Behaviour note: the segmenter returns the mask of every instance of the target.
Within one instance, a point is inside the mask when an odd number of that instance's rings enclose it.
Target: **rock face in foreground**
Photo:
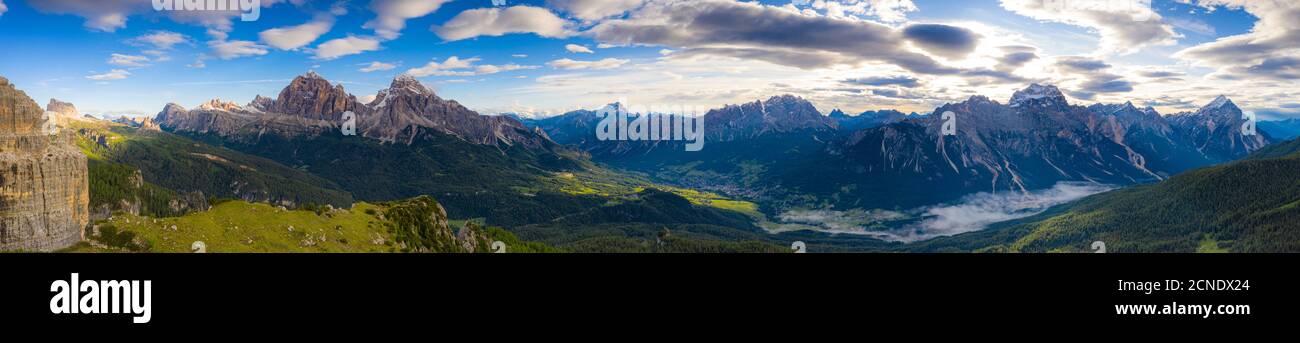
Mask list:
[[[73,144],[71,133],[65,132],[53,137],[41,128],[46,120],[40,107],[24,93],[14,88],[7,79],[0,77],[0,250],[50,251],[70,246],[81,240],[81,234],[89,219],[88,205],[89,201],[87,159]]]

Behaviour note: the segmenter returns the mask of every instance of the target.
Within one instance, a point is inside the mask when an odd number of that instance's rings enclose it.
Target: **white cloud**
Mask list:
[[[1002,7],[1012,12],[1039,20],[1063,23],[1097,30],[1101,37],[1101,52],[1127,54],[1136,52],[1147,46],[1160,45],[1173,45],[1181,35],[1175,32],[1172,26],[1164,22],[1162,17],[1152,9],[1149,0],[1082,0],[1060,1],[1026,0],[1001,0]]]
[[[982,230],[995,223],[1027,217],[1040,213],[1053,206],[1073,201],[1112,189],[1108,186],[1083,183],[1061,182],[1052,188],[1025,193],[1010,192],[990,193],[982,192],[966,196],[957,203],[917,208],[903,212],[880,210],[867,211],[863,210],[836,211],[830,210],[793,210],[782,213],[779,217],[784,224],[770,225],[769,230],[783,231],[787,225],[797,229],[808,229],[829,233],[865,235],[895,242],[912,242]],[[925,218],[918,223],[909,224],[897,229],[881,231],[867,229],[881,223],[904,219],[910,217]]]
[[[405,73],[416,77],[439,76],[470,76],[494,74],[503,72],[519,70],[537,69],[537,66],[527,66],[514,64],[498,65],[473,65],[482,60],[478,58],[459,59],[456,55],[448,58],[443,62],[431,61],[422,67],[410,69]]]
[[[565,47],[568,52],[575,53],[580,53],[593,54],[594,52],[589,48],[585,46],[573,44],[569,44],[565,46]]]
[[[529,56],[526,54],[515,54],[511,56],[517,58],[526,58]]]
[[[498,36],[514,33],[533,33],[543,37],[554,38],[566,38],[569,34],[565,27],[567,22],[544,8],[525,6],[514,6],[505,9],[497,8],[484,8],[468,10],[462,12],[441,26],[435,26],[431,28],[438,36],[447,41],[454,41],[472,38],[480,36]]]
[[[907,20],[906,13],[917,11],[918,7],[910,0],[820,0],[812,1],[804,0],[794,2],[805,8],[810,8],[832,18],[844,18],[869,16],[878,18],[881,22],[894,23],[899,23]]]
[[[1295,19],[1300,16],[1300,2],[1290,1],[1198,0],[1196,4],[1209,8],[1220,6],[1244,10],[1259,19],[1248,33],[1219,38],[1215,41],[1195,46],[1178,52],[1174,56],[1191,61],[1198,65],[1217,68],[1214,77],[1224,79],[1255,79],[1300,80],[1300,22]]]
[[[460,59],[458,56],[453,56],[440,63],[436,61],[431,61],[423,67],[409,69],[406,73],[407,74],[417,77],[454,75],[453,70],[470,68],[472,64],[480,60],[479,58]]]
[[[85,0],[42,0],[40,1],[28,1],[29,5],[40,12],[56,14],[72,14],[86,19],[85,27],[99,31],[112,32],[124,27],[128,16],[134,13],[141,12],[147,9],[152,10],[150,2],[129,0],[101,0],[97,1]]]
[[[259,33],[259,36],[262,41],[273,47],[283,50],[293,50],[307,45],[313,42],[326,33],[330,31],[335,21],[333,17],[325,16],[321,16],[312,21],[301,25],[270,29]]]
[[[268,54],[268,48],[251,41],[235,40],[228,41],[224,40],[215,40],[207,42],[214,55],[219,58],[225,60],[249,56],[259,56]]]
[[[379,40],[372,38],[367,38],[351,36],[348,37],[331,40],[321,44],[315,49],[315,59],[330,60],[345,56],[357,54],[368,51],[374,51],[379,50]]]
[[[189,42],[189,38],[182,34],[168,31],[154,31],[148,34],[134,38],[130,41],[135,44],[139,44],[148,45],[160,50],[170,50],[176,45]]]
[[[405,28],[407,20],[425,16],[436,11],[449,0],[373,0],[369,7],[378,17],[364,24],[364,28],[375,30],[377,36],[386,40],[392,40],[400,36],[400,31]]]
[[[106,73],[98,74],[93,74],[85,77],[88,79],[99,81],[117,80],[124,79],[131,75],[129,71],[121,69],[114,69]]]
[[[3,15],[7,10],[7,6],[2,2],[4,1],[0,0],[0,15]]]
[[[548,63],[547,65],[557,69],[574,70],[583,70],[588,69],[601,70],[618,68],[631,61],[624,59],[608,58],[597,61],[579,61],[565,58],[565,59],[556,60]]]
[[[144,56],[113,53],[108,60],[107,63],[120,66],[129,67],[144,67],[148,65],[150,61],[149,57]]]
[[[906,30],[869,21],[853,19],[840,19],[801,13],[785,8],[754,3],[717,0],[697,0],[693,1],[652,1],[632,13],[625,19],[613,19],[604,21],[585,32],[601,43],[616,45],[646,45],[680,49],[674,56],[710,55],[743,58],[808,69],[816,69],[837,66],[854,66],[881,62],[896,65],[917,73],[950,75],[962,73],[962,69],[947,65],[910,47],[915,45],[928,52],[950,56],[966,54],[978,46],[981,36],[966,28],[940,24],[912,25]]]
[[[362,64],[367,66],[358,71],[369,73],[370,72],[391,70],[396,68],[396,65],[392,64],[375,61],[368,64]]]
[[[640,6],[645,0],[547,0],[547,4],[570,14],[572,17],[588,21],[592,21],[620,15]]]
[[[507,64],[505,65],[480,65],[475,68],[475,75],[485,75],[511,71],[536,69],[539,67],[514,64]]]

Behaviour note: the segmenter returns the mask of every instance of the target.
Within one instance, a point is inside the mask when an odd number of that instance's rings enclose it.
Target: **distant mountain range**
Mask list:
[[[1158,181],[1185,170],[1238,159],[1275,141],[1265,132],[1252,136],[1242,134],[1242,110],[1225,97],[1195,112],[1163,116],[1150,108],[1137,108],[1131,104],[1072,106],[1055,86],[1031,85],[1003,104],[981,96],[939,108],[929,115],[905,115],[890,110],[850,117],[838,111],[824,117],[809,101],[791,95],[713,110],[704,115],[709,145],[699,153],[684,152],[669,142],[601,142],[581,133],[594,126],[595,113],[583,111],[527,123],[590,153],[596,161],[652,175],[658,181],[756,198],[773,210],[786,207],[879,208],[912,207],[950,201],[974,192],[1024,192],[1051,187],[1059,182],[1072,181],[1119,185]],[[945,111],[955,114],[956,134],[948,137],[940,134]]]
[[[1271,121],[1263,121],[1259,122],[1258,129],[1265,132],[1278,139],[1292,139],[1300,137],[1300,119],[1287,119],[1289,120]]]
[[[909,118],[919,118],[924,116],[916,113],[906,114],[898,111],[892,110],[866,111],[855,116],[850,116],[838,109],[834,109],[829,115],[831,119],[836,121],[841,131],[842,130],[852,131],[871,128],[903,121]]]

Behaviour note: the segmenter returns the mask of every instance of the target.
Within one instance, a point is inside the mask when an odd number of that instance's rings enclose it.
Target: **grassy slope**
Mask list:
[[[262,198],[254,200],[287,200],[299,204],[317,203],[344,206],[353,203],[352,195],[325,179],[281,165],[273,161],[213,146],[168,133],[143,131],[117,124],[97,120],[96,122],[72,122],[69,129],[81,132],[76,143],[90,159],[92,204],[115,203],[122,199],[142,198],[145,206],[144,213],[156,215],[176,215],[162,205],[177,197],[176,192],[202,191],[208,197],[231,198]],[[145,182],[144,192],[153,196],[143,196],[125,178],[130,176],[132,170],[139,170]],[[102,136],[104,144],[94,141],[95,136]]]
[[[170,218],[153,218],[119,213],[108,220],[99,222],[100,236],[93,237],[94,243],[76,246],[64,252],[158,252],[165,253],[188,252],[195,241],[203,241],[209,253],[303,253],[314,252],[342,253],[397,252],[401,250],[392,222],[383,218],[393,204],[358,203],[349,209],[322,210],[318,212],[303,210],[288,210],[262,203],[251,203],[240,201],[228,201],[215,205],[211,210]],[[557,252],[561,250],[539,243],[524,241],[499,228],[476,229],[483,230],[490,239],[502,241],[508,245],[508,251],[516,253]],[[465,221],[452,226],[458,230],[465,230]]]
[[[360,203],[349,210],[336,210],[318,215],[314,212],[285,210],[266,204],[229,201],[214,206],[211,210],[173,218],[152,218],[121,214],[99,224],[103,233],[106,227],[132,233],[143,239],[145,252],[189,252],[193,241],[204,241],[209,252],[384,252],[392,250],[390,235],[375,214],[368,214],[367,209],[376,214],[382,209],[375,205]]]

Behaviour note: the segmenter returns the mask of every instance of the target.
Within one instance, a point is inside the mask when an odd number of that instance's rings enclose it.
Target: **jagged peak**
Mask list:
[[[403,89],[408,90],[416,94],[433,94],[434,92],[413,76],[407,73],[403,73],[395,77],[391,83],[389,89],[392,90],[401,90]]]
[[[1042,85],[1035,83],[1030,85],[1026,88],[1015,92],[1009,103],[1010,106],[1017,107],[1027,102],[1042,100],[1047,100],[1053,102],[1066,103],[1066,100],[1062,92],[1056,86],[1050,85]]]
[[[806,101],[801,97],[790,94],[784,94],[782,95],[774,96],[768,99],[765,103],[782,103],[797,102]]]
[[[69,102],[65,102],[54,98],[51,98],[45,109],[50,112],[54,112],[65,115],[70,115],[75,116],[80,115],[77,110],[75,105]]]
[[[394,82],[402,81],[403,82],[417,82],[418,80],[412,75],[408,73],[403,73],[398,75],[394,78]]]
[[[199,105],[198,108],[202,109],[211,110],[218,110],[231,111],[241,109],[241,106],[231,101],[224,101],[219,98],[215,98],[210,100]]]
[[[1202,108],[1202,111],[1209,110],[1214,110],[1222,108],[1228,105],[1236,105],[1225,95],[1220,95],[1211,102]]]
[[[838,108],[834,108],[829,115],[829,117],[836,118],[847,118],[848,116],[847,114],[840,109]]]
[[[314,70],[309,70],[308,72],[298,77],[301,77],[299,78],[314,79],[324,79],[324,77],[320,75]]]

